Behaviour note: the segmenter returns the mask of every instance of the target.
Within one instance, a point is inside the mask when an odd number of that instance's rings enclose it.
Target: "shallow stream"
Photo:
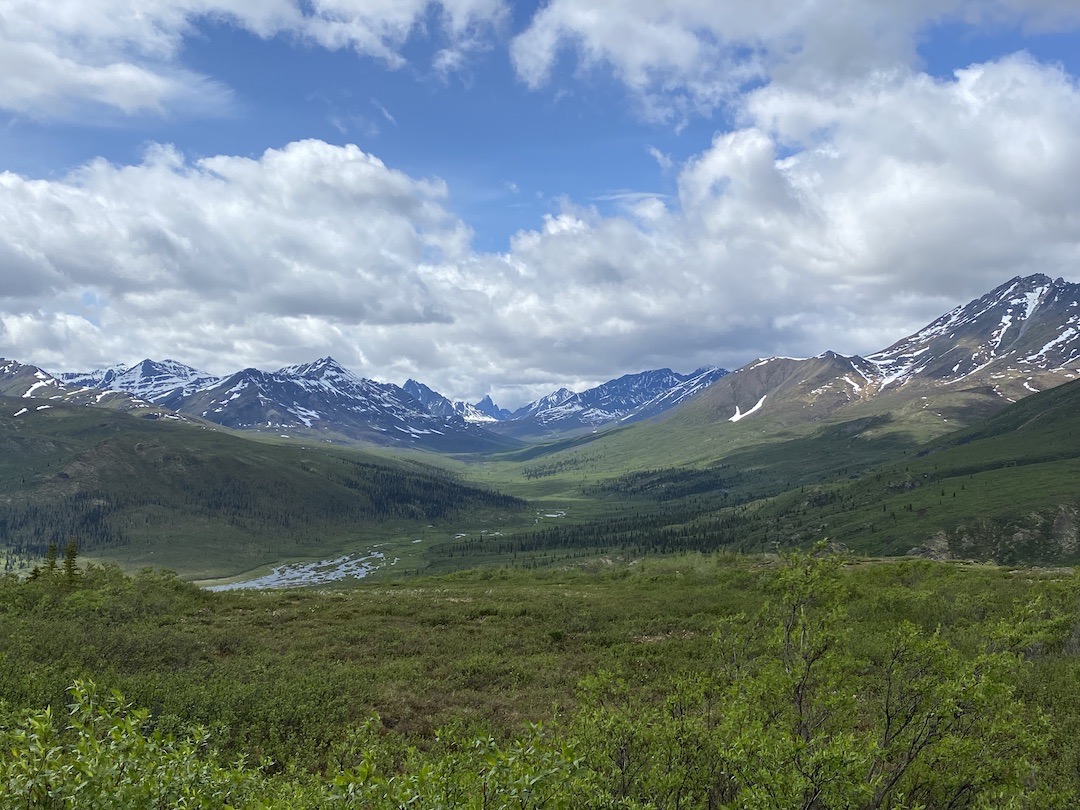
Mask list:
[[[383,552],[373,551],[362,555],[347,555],[334,559],[308,563],[295,563],[277,566],[268,574],[248,580],[218,585],[208,586],[205,590],[222,591],[246,589],[270,589],[300,587],[327,584],[349,578],[361,579],[382,566],[396,564],[397,558],[388,563]]]

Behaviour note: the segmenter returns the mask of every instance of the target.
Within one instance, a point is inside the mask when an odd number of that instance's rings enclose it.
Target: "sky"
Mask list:
[[[1080,2],[1073,0],[679,0],[72,0],[0,0],[0,355],[61,372],[167,357],[219,375],[252,366],[269,370],[330,355],[362,376],[400,384],[412,377],[451,397],[515,407],[564,385],[577,391],[625,373],[654,368],[738,367],[760,356],[872,353],[1014,276],[1038,273],[1080,281]]]

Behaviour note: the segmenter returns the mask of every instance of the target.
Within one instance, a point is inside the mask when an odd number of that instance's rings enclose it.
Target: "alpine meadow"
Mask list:
[[[1037,810],[1080,807],[1080,14],[1074,2],[1005,0],[716,1],[500,0],[274,0],[92,0],[56,5],[0,0],[0,809],[729,810]]]

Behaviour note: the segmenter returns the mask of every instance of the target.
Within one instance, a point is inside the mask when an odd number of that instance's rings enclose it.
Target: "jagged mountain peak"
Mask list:
[[[595,429],[608,424],[623,423],[656,416],[691,397],[728,372],[722,369],[714,367],[683,375],[666,368],[627,374],[579,393],[562,388],[516,411],[498,429],[520,436],[539,435]]]
[[[271,373],[250,368],[199,389],[176,404],[177,409],[233,428],[271,432],[287,436],[317,433],[324,438],[355,440],[387,445],[401,445],[454,452],[484,449],[506,449],[507,442],[468,423],[445,398],[413,379],[405,388],[360,377],[327,356],[313,362],[288,366]],[[438,412],[423,400],[446,402],[445,412]]]
[[[453,416],[456,412],[453,404],[449,399],[435,391],[426,385],[410,378],[403,387],[403,391],[414,399],[433,414],[445,417]]]
[[[1076,338],[1080,324],[1080,286],[1041,274],[1034,274],[1026,277],[1017,276],[965,305],[956,307],[917,332],[880,351],[866,356],[882,374],[882,387],[904,385],[916,378],[933,379],[953,384],[1001,374],[997,379],[1015,376],[1032,367],[1047,371],[1066,367],[1077,358]]]
[[[513,412],[512,419],[518,419],[525,418],[559,406],[575,395],[567,387],[562,387],[557,390],[536,400],[525,405]]]
[[[490,395],[485,395],[485,397],[473,405],[476,411],[496,421],[502,421],[511,418],[512,413],[509,410],[501,408],[495,404]]]
[[[146,415],[156,418],[163,414],[146,401],[127,392],[104,389],[79,382],[70,382],[57,375],[53,375],[36,366],[0,358],[0,396],[15,397],[30,400],[46,400],[46,404],[21,409],[17,415],[46,410],[52,407],[48,402],[59,402],[76,405],[88,405],[126,411],[144,411]]]
[[[355,374],[330,356],[326,356],[308,363],[285,366],[276,373],[281,374],[302,377],[312,379],[322,379],[328,377],[347,377],[358,378]]]
[[[863,357],[848,357],[829,351],[805,360],[769,358],[746,365],[710,393],[699,412],[709,420],[739,421],[753,411],[787,424],[824,419],[851,407],[866,404],[877,412],[887,408],[924,413],[923,422],[939,421],[938,429],[955,426],[965,415],[983,415],[1034,392],[1080,377],[1080,285],[1042,274],[1014,277],[978,298],[950,310],[921,329],[882,350]],[[933,405],[946,400],[950,405]]]
[[[118,363],[108,367],[87,372],[62,372],[54,375],[66,384],[78,387],[99,388],[108,388],[115,379],[130,368],[126,363]]]
[[[403,387],[404,392],[411,396],[433,414],[446,418],[454,417],[462,419],[469,424],[484,424],[499,421],[497,419],[466,402],[462,401],[453,402],[446,397],[424,384],[410,378]]]
[[[126,392],[141,399],[170,407],[176,398],[217,381],[217,377],[172,359],[158,361],[146,358],[130,366],[117,366],[102,372],[64,374],[63,378],[79,384],[107,390]]]
[[[402,387],[407,392],[419,399],[418,395],[423,396],[436,396],[446,400],[442,395],[432,389],[428,386],[410,377]]]

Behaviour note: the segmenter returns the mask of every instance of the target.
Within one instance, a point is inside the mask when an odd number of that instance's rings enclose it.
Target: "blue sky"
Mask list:
[[[95,0],[39,6],[26,0],[0,2],[0,132],[0,354],[60,371],[166,356],[212,371],[279,366],[329,354],[369,377],[400,382],[411,375],[454,397],[477,399],[487,392],[511,406],[565,384],[576,388],[649,367],[737,366],[760,355],[878,350],[937,315],[1017,274],[1043,272],[1076,280],[1080,231],[1066,213],[1080,209],[1080,9],[1074,2],[853,0],[823,10],[814,2],[552,0],[546,4],[474,0],[326,0],[298,5],[290,0]]]

